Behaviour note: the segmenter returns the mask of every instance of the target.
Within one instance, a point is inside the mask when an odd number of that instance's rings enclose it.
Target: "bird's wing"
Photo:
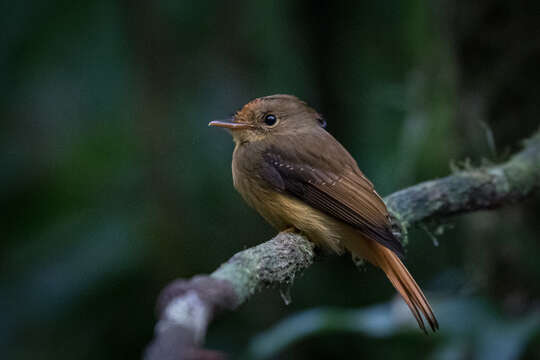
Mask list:
[[[356,228],[367,237],[378,242],[396,253],[399,257],[403,257],[403,248],[401,244],[391,231],[387,208],[381,198],[375,191],[373,185],[362,173],[351,156],[336,140],[332,138],[333,143],[331,147],[314,152],[300,153],[281,148],[271,147],[266,150],[263,155],[264,163],[260,169],[259,174],[268,184],[276,190],[293,196],[321,211]]]

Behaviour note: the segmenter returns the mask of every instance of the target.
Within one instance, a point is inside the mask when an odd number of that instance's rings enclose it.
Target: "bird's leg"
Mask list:
[[[292,226],[291,226],[279,232],[282,233],[299,233],[300,231],[296,228]]]

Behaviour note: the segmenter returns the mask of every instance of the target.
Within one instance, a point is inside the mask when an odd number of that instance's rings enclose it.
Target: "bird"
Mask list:
[[[248,204],[253,208],[269,223],[279,231],[291,231],[300,232],[325,251],[340,254],[348,252],[355,258],[363,259],[381,269],[405,302],[422,330],[427,333],[422,314],[434,333],[440,326],[426,297],[403,263],[404,251],[401,243],[392,231],[388,209],[371,182],[363,173],[352,156],[326,129],[326,121],[318,112],[293,95],[277,94],[254,99],[247,103],[229,119],[210,121],[209,126],[228,129],[235,143],[232,159],[232,171],[234,187]]]

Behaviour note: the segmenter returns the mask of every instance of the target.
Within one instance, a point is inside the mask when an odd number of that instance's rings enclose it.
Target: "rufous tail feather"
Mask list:
[[[425,296],[409,272],[399,258],[393,251],[374,241],[365,238],[364,242],[351,242],[346,245],[353,254],[360,255],[375,265],[381,268],[397,291],[408,306],[412,314],[415,318],[420,328],[427,333],[425,325],[422,316],[426,319],[433,332],[439,328],[439,325],[431,307]]]
[[[428,301],[416,282],[399,258],[391,250],[376,244],[379,253],[377,265],[383,270],[398,292],[407,304],[418,323],[419,326],[425,333],[426,331],[423,320],[419,313],[422,313],[433,331],[436,331],[439,327],[437,320]]]

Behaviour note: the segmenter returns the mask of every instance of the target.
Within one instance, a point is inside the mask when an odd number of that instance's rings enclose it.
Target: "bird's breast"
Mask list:
[[[279,230],[285,229],[288,226],[280,215],[278,203],[276,201],[276,196],[278,192],[272,189],[265,184],[263,179],[258,175],[256,162],[259,161],[254,156],[250,157],[240,145],[236,145],[233,155],[232,167],[233,183],[235,188],[240,194],[246,202],[268,221],[273,226]]]
[[[343,227],[350,227],[314,208],[297,198],[284,191],[280,191],[267,184],[265,180],[261,178],[257,170],[259,165],[253,153],[248,153],[246,148],[237,145],[233,154],[232,168],[233,182],[236,189],[247,203],[252,207],[268,222],[279,231],[293,227],[305,233],[310,240],[325,248],[330,249],[340,254],[343,250],[342,241]]]

